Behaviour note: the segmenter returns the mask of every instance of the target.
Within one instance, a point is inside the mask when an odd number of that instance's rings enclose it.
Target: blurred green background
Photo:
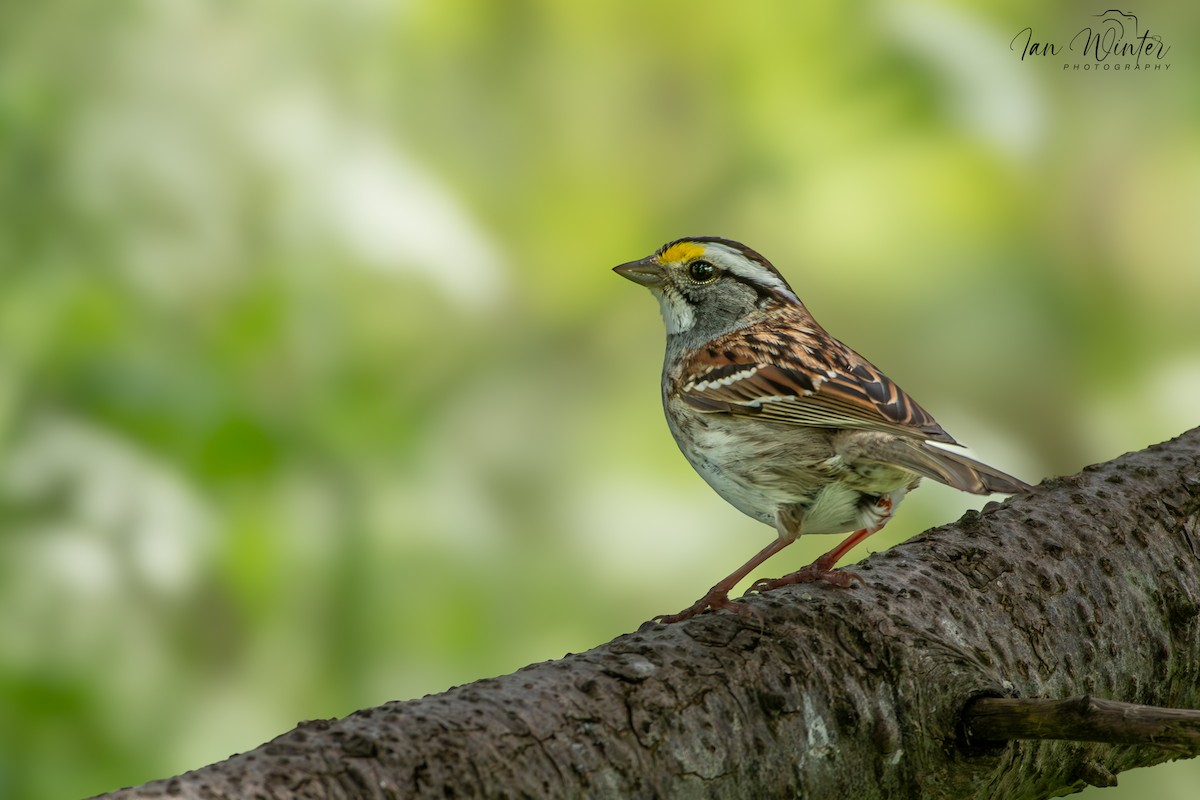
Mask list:
[[[590,647],[689,603],[774,534],[720,501],[683,462],[661,418],[658,389],[663,330],[652,298],[608,270],[681,235],[718,234],[745,241],[772,259],[823,323],[886,370],[985,460],[1035,481],[1166,439],[1200,422],[1200,93],[1200,8],[1162,3],[1132,9],[1171,45],[1169,72],[1063,72],[1061,59],[1021,61],[1008,44],[1021,27],[1064,40],[1088,21],[1077,4],[934,2],[695,4],[508,2],[42,2],[0,4],[0,797],[69,799],[176,773],[252,747],[298,722],[419,695]],[[983,503],[930,483],[853,560]],[[1200,764],[1187,762],[1127,774],[1102,797],[1194,798]],[[786,572],[832,545],[827,537],[802,542],[762,574]]]

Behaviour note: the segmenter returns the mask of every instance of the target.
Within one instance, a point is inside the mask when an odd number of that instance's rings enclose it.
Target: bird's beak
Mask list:
[[[614,271],[620,275],[634,282],[649,288],[655,288],[663,286],[666,282],[665,274],[663,268],[649,257],[641,260],[626,263],[615,267]]]

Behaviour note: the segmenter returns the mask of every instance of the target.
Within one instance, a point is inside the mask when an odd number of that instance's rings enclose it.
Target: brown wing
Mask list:
[[[911,438],[957,444],[929,414],[872,364],[822,330],[802,307],[791,307],[792,324],[780,326],[780,319],[764,322],[721,336],[696,353],[684,367],[676,383],[683,399],[700,410],[755,415],[785,423],[819,427],[878,430]]]

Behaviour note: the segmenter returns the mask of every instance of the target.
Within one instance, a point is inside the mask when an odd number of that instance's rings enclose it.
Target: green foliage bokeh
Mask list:
[[[1200,129],[1197,11],[1180,7],[1137,10],[1172,47],[1168,72],[1072,72],[1059,60],[1020,59],[1009,43],[1025,25],[1051,38],[1088,24],[1078,8],[963,2],[720,5],[520,2],[177,3],[48,1],[0,6],[0,797],[77,797],[176,773],[252,747],[298,722],[430,692],[592,646],[687,603],[774,534],[728,507],[690,472],[662,424],[657,391],[662,329],[650,297],[608,270],[683,234],[719,234],[747,242],[773,260],[824,324],[887,371],[983,459],[1034,481],[1160,441],[1199,423]],[[856,558],[979,505],[979,499],[928,486]],[[1124,796],[1189,797],[1200,776],[1194,762],[1122,776]],[[766,572],[804,563],[831,542],[801,541]]]

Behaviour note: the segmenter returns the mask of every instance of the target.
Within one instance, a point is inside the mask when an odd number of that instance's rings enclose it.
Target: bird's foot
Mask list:
[[[827,583],[843,588],[849,588],[856,582],[865,586],[867,582],[857,573],[846,570],[834,570],[829,566],[823,565],[819,560],[794,572],[775,579],[760,579],[753,584],[747,592],[763,592],[794,584],[815,582],[819,581]]]
[[[691,618],[709,609],[715,610],[726,609],[734,612],[743,617],[749,617],[754,615],[754,610],[745,604],[730,600],[728,596],[728,590],[719,586],[714,586],[709,592],[689,607],[675,614],[655,616],[651,621],[664,624],[671,624]]]

